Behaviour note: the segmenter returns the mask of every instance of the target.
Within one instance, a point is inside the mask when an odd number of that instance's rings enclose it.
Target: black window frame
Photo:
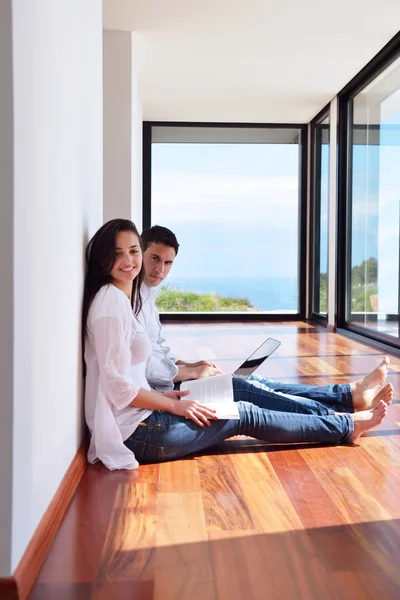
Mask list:
[[[309,271],[310,275],[309,280],[310,318],[326,326],[328,319],[328,306],[327,309],[327,314],[323,315],[314,311],[316,303],[316,296],[319,291],[320,265],[319,261],[320,257],[320,249],[316,243],[320,238],[320,178],[321,166],[318,153],[318,147],[319,143],[318,136],[319,132],[318,125],[329,116],[330,119],[330,104],[328,104],[314,117],[310,124],[311,128],[310,169],[311,169],[310,186],[310,254]]]
[[[351,118],[354,98],[359,93],[388,67],[393,62],[400,57],[400,31],[386,45],[338,94],[338,115],[339,121],[338,142],[338,244],[337,265],[337,327],[343,331],[359,335],[374,342],[380,343],[398,350],[400,349],[400,313],[398,318],[399,324],[399,334],[397,338],[375,330],[346,321],[346,315],[351,313],[351,294],[347,293],[351,288],[351,229],[352,171],[352,159],[353,129]],[[399,298],[400,296],[400,272],[399,274]]]
[[[284,313],[251,313],[247,314],[227,313],[161,313],[160,316],[163,321],[173,321],[177,322],[192,321],[221,321],[225,322],[252,321],[262,322],[287,321],[297,321],[306,319],[306,291],[307,287],[306,274],[307,212],[307,170],[308,124],[300,123],[248,123],[186,122],[143,121],[143,153],[142,176],[143,202],[142,208],[143,222],[143,229],[151,226],[151,155],[152,127],[235,128],[240,129],[244,128],[251,129],[300,129],[300,143],[299,176],[300,188],[299,211],[299,224],[298,288],[299,294],[299,312],[290,314]]]

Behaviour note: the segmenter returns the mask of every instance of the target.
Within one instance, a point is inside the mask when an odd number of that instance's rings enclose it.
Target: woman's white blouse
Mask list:
[[[91,435],[88,460],[92,463],[99,459],[110,469],[134,469],[138,467],[138,463],[133,454],[123,443],[135,430],[140,422],[147,418],[153,411],[129,406],[141,388],[150,390],[145,375],[146,362],[151,352],[151,344],[146,333],[134,316],[130,302],[126,295],[111,283],[102,287],[94,298],[88,314],[85,348],[86,375],[85,396],[85,416]]]

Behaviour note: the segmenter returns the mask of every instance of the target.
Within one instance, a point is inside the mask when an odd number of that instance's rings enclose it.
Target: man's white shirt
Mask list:
[[[151,387],[162,392],[173,390],[174,385],[173,380],[178,372],[178,368],[175,363],[176,359],[172,355],[169,347],[164,345],[165,340],[162,336],[162,328],[159,317],[159,314],[155,305],[156,300],[159,293],[155,287],[150,287],[144,282],[141,288],[142,304],[142,308],[137,318],[146,331],[151,342],[152,349],[152,353],[148,359],[146,366],[146,378]]]

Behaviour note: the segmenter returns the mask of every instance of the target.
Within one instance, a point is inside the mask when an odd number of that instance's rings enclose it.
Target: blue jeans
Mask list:
[[[262,378],[256,375],[252,375],[246,380],[269,393],[270,398],[280,399],[282,401],[289,398],[293,400],[300,400],[309,399],[323,404],[331,408],[336,412],[354,412],[350,384],[335,384],[323,386],[311,386],[302,384],[284,383]],[[275,408],[271,405],[267,407],[273,410],[284,410],[281,408]],[[311,405],[316,407],[315,402]]]
[[[335,444],[348,442],[354,430],[353,420],[348,413],[353,411],[349,384],[322,387],[304,386],[276,383],[277,388],[290,390],[292,394],[286,395],[270,386],[275,382],[253,377],[251,381],[245,381],[237,377],[233,377],[234,400],[238,403],[240,419],[211,421],[211,426],[200,427],[191,420],[163,411],[154,411],[134,432],[124,443],[127,447],[133,451],[139,463],[156,462],[178,458],[203,450],[236,435],[245,435],[259,439],[271,444],[310,442]],[[318,395],[323,402],[300,396],[300,387],[304,394],[309,392]],[[344,414],[335,414],[335,410],[340,410]]]

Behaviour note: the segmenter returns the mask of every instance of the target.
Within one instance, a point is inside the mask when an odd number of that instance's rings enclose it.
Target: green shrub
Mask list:
[[[377,285],[374,283],[363,285],[359,284],[357,285],[353,285],[352,287],[351,312],[374,312],[370,302],[371,295],[377,295]]]
[[[377,281],[378,271],[378,264],[375,258],[371,257],[365,261],[365,260],[359,265],[353,267],[351,281],[352,281],[351,298],[351,312],[375,312],[371,304],[370,298],[378,293]],[[323,272],[320,276],[320,313],[327,312],[327,274]]]
[[[157,309],[161,312],[205,312],[234,311],[255,311],[248,299],[232,297],[225,298],[217,294],[207,293],[202,294],[173,289],[168,286],[163,286],[156,302]]]

